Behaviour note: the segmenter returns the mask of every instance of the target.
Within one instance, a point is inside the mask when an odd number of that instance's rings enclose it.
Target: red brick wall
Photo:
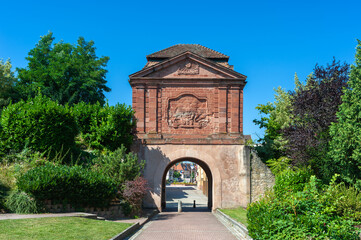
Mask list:
[[[185,86],[155,86],[139,85],[133,87],[133,108],[136,112],[137,124],[137,132],[142,133],[150,133],[171,134],[178,138],[204,138],[211,134],[223,133],[234,133],[243,134],[243,91],[240,86],[197,86],[193,87]],[[206,101],[209,115],[209,122],[206,126],[200,127],[181,127],[175,128],[169,125],[168,121],[169,101],[186,95],[195,97]]]

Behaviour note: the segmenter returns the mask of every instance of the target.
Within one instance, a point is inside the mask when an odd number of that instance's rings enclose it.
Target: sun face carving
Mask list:
[[[199,74],[199,65],[196,63],[188,60],[182,65],[184,66],[179,67],[177,71],[178,75],[195,75]]]

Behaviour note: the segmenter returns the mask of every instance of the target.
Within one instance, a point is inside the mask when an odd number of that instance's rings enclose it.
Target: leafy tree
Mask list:
[[[180,178],[181,176],[181,175],[178,171],[174,171],[173,173],[173,177],[176,178]]]
[[[332,63],[324,67],[316,65],[313,74],[309,76],[305,85],[301,86],[291,93],[291,124],[282,131],[283,136],[287,139],[286,151],[288,156],[293,160],[293,164],[301,164],[312,165],[312,169],[315,171],[316,175],[320,176],[323,166],[324,157],[327,153],[328,149],[329,133],[329,128],[331,123],[336,121],[336,113],[338,108],[341,103],[342,90],[347,84],[349,73],[349,66],[346,64],[341,64],[334,59]]]
[[[257,152],[261,159],[265,162],[271,159],[278,159],[284,155],[284,146],[286,143],[284,138],[280,130],[286,127],[290,124],[291,96],[280,87],[275,90],[275,103],[259,104],[256,108],[263,115],[260,120],[254,120],[254,123],[265,129],[265,133],[264,137],[259,140],[260,145],[256,147]],[[297,80],[297,74],[294,79]]]
[[[29,65],[25,68],[18,68],[19,88],[24,99],[35,96],[40,89],[41,93],[62,104],[74,104],[79,102],[94,103],[99,102],[104,105],[104,92],[109,92],[110,88],[105,85],[107,81],[105,79],[107,71],[105,68],[110,57],[105,57],[97,58],[93,41],[86,42],[83,37],[79,37],[76,45],[62,42],[54,43],[54,38],[51,32],[42,37],[34,49],[30,50],[27,59]]]
[[[14,74],[15,73],[11,71],[12,65],[9,59],[4,64],[3,60],[0,60],[0,114],[2,109],[8,105],[11,101],[17,101],[19,97],[15,87],[17,80]]]
[[[358,45],[356,49],[355,64],[351,66],[351,73],[347,88],[344,89],[344,94],[342,97],[342,103],[337,114],[337,122],[333,123],[330,128],[330,135],[331,139],[330,144],[330,151],[325,166],[326,176],[329,180],[334,172],[340,174],[343,181],[350,184],[355,184],[361,190],[361,41],[358,39]]]

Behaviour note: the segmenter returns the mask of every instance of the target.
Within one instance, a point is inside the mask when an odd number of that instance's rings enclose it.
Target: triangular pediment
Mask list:
[[[216,79],[218,78],[223,79],[245,79],[247,77],[229,68],[216,63],[199,56],[190,52],[186,52],[172,58],[159,63],[150,67],[148,67],[134,74],[130,75],[130,78],[162,78],[166,79],[179,78],[183,78],[187,79],[194,78],[201,79],[199,78]]]

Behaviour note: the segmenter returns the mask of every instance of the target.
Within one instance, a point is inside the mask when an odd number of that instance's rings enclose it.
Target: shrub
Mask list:
[[[42,211],[42,209],[40,205],[36,200],[35,198],[28,194],[22,191],[16,190],[10,193],[10,194],[6,199],[5,205],[7,209],[9,209],[11,212],[18,213],[26,214],[31,213],[38,213]]]
[[[361,222],[361,192],[357,190],[354,186],[346,186],[344,182],[336,184],[336,180],[341,175],[335,174],[331,180],[330,184],[324,192],[325,193],[321,196],[324,206],[325,204],[324,212],[331,214],[338,215],[336,216],[341,216],[348,219],[354,219]]]
[[[0,214],[2,209],[5,209],[5,199],[8,194],[8,193],[10,189],[10,188],[3,183],[2,182],[0,178]]]
[[[139,177],[144,167],[144,161],[140,161],[137,156],[137,155],[131,152],[126,154],[126,148],[122,145],[121,147],[113,152],[109,152],[101,155],[94,159],[95,168],[100,171],[107,176],[113,179],[115,183],[119,186],[123,185],[127,180],[130,181],[134,180]]]
[[[134,113],[130,106],[126,106],[125,104],[118,104],[113,106],[106,105],[102,108],[99,103],[92,105],[80,103],[74,106],[72,110],[75,118],[80,128],[81,133],[80,138],[81,143],[85,144],[87,148],[102,150],[107,150],[114,151],[123,145],[129,150],[133,140],[133,135],[135,123]]]
[[[288,192],[295,192],[302,191],[309,180],[311,176],[311,172],[310,169],[309,169],[303,168],[305,169],[301,169],[295,170],[289,169],[284,171],[277,176],[276,177],[274,189],[275,193],[277,197],[281,198],[286,196]]]
[[[266,161],[268,162],[266,162],[268,166],[274,175],[278,175],[282,173],[284,171],[290,168],[291,159],[290,159],[286,157],[282,157],[278,158],[273,158]]]
[[[41,154],[40,152],[35,152],[29,149],[25,148],[20,152],[11,152],[5,155],[1,158],[0,159],[0,163],[4,164],[5,165],[10,165],[14,163],[18,164],[27,163],[32,164],[30,165],[41,164],[39,163],[45,161],[45,153]]]
[[[75,166],[57,165],[48,163],[43,166],[37,167],[30,170],[20,177],[17,182],[17,185],[19,189],[34,196],[41,201],[46,200],[50,200],[59,202],[72,204],[78,206],[89,206],[100,207],[108,205],[115,196],[116,192],[116,188],[114,182],[109,178],[98,172],[83,168],[79,166]]]
[[[64,107],[44,96],[38,94],[35,98],[9,105],[2,113],[1,118],[1,149],[4,153],[8,153],[11,150],[16,152],[20,152],[27,147],[42,153],[47,152],[54,154],[57,152],[62,152],[65,154],[74,149],[75,143],[75,136],[77,135],[78,131],[76,123],[74,119],[71,115],[68,107]]]
[[[251,203],[247,209],[248,224],[249,235],[255,239],[337,239],[354,240],[359,239],[358,232],[360,231],[353,227],[361,222],[353,215],[346,215],[337,208],[345,204],[338,205],[341,198],[337,197],[333,202],[334,194],[334,185],[324,189],[319,185],[320,180],[316,179],[315,176],[311,176],[305,184],[303,190],[293,191],[286,191],[288,184],[284,192],[286,196],[281,196],[271,192],[258,202]],[[347,208],[351,211],[355,211],[355,207]],[[280,180],[276,184],[280,184]]]
[[[139,177],[132,181],[126,181],[124,188],[123,194],[122,194],[124,199],[131,207],[132,213],[135,214],[139,214],[141,209],[142,201],[148,189],[147,182],[143,177]]]

